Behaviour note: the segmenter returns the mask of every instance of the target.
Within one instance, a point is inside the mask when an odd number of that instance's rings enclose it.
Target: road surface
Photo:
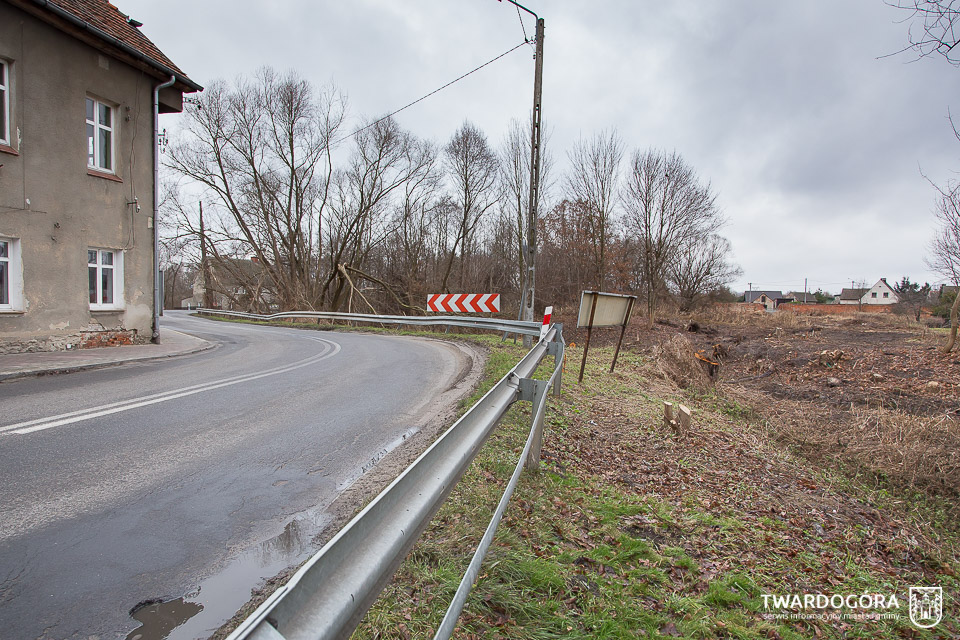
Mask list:
[[[185,621],[170,638],[205,637],[243,604],[258,583],[315,551],[312,539],[332,518],[325,508],[372,463],[452,402],[461,391],[445,393],[471,364],[469,358],[452,345],[420,339],[300,330],[216,322],[168,312],[163,325],[218,343],[218,348],[194,355],[63,375],[15,380],[0,385],[0,638],[66,638],[165,637],[164,617]],[[176,600],[168,603],[130,612],[143,602]]]

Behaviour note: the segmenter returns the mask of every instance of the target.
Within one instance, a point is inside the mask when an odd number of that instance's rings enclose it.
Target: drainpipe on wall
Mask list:
[[[160,344],[160,334],[159,315],[161,303],[161,294],[159,284],[159,232],[158,217],[159,195],[159,91],[172,85],[176,82],[175,76],[171,76],[169,80],[154,87],[153,94],[153,166],[154,170],[153,181],[153,301],[152,336],[151,341],[155,344]]]

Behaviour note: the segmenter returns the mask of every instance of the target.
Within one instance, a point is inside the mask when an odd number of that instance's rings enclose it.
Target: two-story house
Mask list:
[[[65,349],[103,344],[142,342],[159,337],[155,208],[156,204],[157,114],[182,111],[183,94],[202,90],[138,30],[139,24],[105,0],[0,0],[0,352]]]

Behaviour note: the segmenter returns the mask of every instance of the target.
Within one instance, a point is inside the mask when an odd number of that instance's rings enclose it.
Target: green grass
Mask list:
[[[762,593],[793,594],[804,579],[819,580],[826,558],[835,563],[843,581],[833,591],[880,592],[900,591],[904,583],[873,569],[850,550],[846,540],[822,540],[815,532],[798,530],[780,518],[762,515],[746,523],[736,507],[706,508],[693,498],[674,504],[609,483],[602,474],[582,473],[547,458],[538,473],[525,473],[462,615],[455,638],[603,638],[672,637],[673,632],[689,638],[806,638],[818,633],[823,637],[895,637],[917,631],[905,620],[849,624],[844,630],[825,622],[765,620]],[[501,490],[501,482],[491,482],[485,474],[506,477],[529,427],[526,407],[514,407],[420,542],[444,565],[465,568]],[[440,574],[424,565],[422,552],[414,552],[354,635],[357,639],[431,637],[449,600],[436,594],[453,594],[461,575],[457,570]],[[583,388],[570,389],[575,380],[570,361],[566,373],[567,395],[553,403],[546,422],[553,441],[573,441],[591,429],[597,399],[628,396],[639,405],[630,418],[655,420],[663,401],[606,373],[599,350],[597,367],[588,365]],[[758,417],[752,409],[717,397],[697,399],[698,417],[720,429],[741,428]],[[502,358],[497,355],[501,345],[493,344],[486,378],[495,379],[516,362],[517,350]],[[675,468],[696,470],[699,460],[685,457],[672,461]],[[434,595],[428,606],[409,596],[411,590]],[[733,559],[718,570],[718,563],[706,559],[725,556]],[[810,470],[824,483],[832,481],[823,470]],[[732,485],[730,495],[748,492],[751,487]],[[856,530],[850,534],[859,542],[870,533]],[[739,569],[732,554],[741,554],[748,549]],[[946,580],[945,591],[958,586],[956,580]],[[638,356],[631,367],[648,365]],[[640,426],[653,433],[659,426]],[[793,539],[801,548],[794,553]]]

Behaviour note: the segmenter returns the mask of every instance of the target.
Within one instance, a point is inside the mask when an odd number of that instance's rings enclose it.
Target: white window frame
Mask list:
[[[8,256],[0,257],[0,261],[6,265],[7,279],[7,303],[0,302],[0,312],[19,312],[24,309],[23,294],[23,275],[20,242],[18,238],[0,236],[0,243],[6,243]]]
[[[123,290],[123,250],[98,247],[89,247],[88,250],[87,271],[88,276],[87,283],[87,293],[90,311],[115,310],[124,309]],[[112,283],[113,301],[106,303],[102,299],[102,276],[105,269],[112,269]],[[89,278],[92,267],[95,271],[95,301],[90,300]],[[105,254],[112,254],[112,265],[105,265],[103,259]],[[96,262],[90,262],[89,252],[96,252]]]
[[[85,98],[85,130],[88,148],[87,159],[87,167],[92,170],[106,173],[115,174],[116,162],[117,110],[114,105],[87,94]],[[100,133],[102,129],[110,133],[109,167],[100,166],[99,161],[101,153]],[[109,110],[110,118],[110,125],[106,126],[99,122],[100,107],[105,107]],[[87,100],[93,103],[93,120],[86,117]],[[92,163],[90,149],[91,139],[87,129],[93,126],[92,146]]]
[[[11,81],[10,76],[10,65],[6,60],[0,59],[0,70],[3,70],[0,74],[0,92],[2,92],[2,97],[0,97],[0,112],[3,118],[3,125],[0,129],[0,144],[9,146],[11,144],[10,131],[10,85]]]

